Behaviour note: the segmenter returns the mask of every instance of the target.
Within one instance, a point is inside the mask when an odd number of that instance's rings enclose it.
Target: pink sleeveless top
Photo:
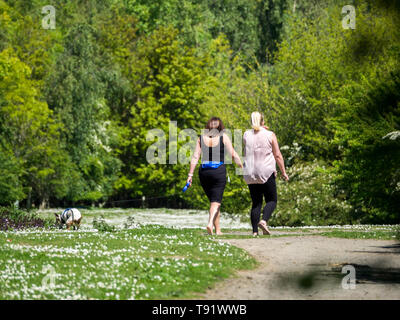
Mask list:
[[[248,184],[264,184],[270,177],[270,176],[276,172],[276,162],[272,150],[272,136],[273,132],[260,127],[260,131],[248,130],[244,133],[243,140],[245,149],[244,170],[243,168],[245,182]]]

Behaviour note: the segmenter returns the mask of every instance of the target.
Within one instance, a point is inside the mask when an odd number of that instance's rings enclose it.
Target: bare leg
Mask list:
[[[78,219],[77,222],[77,230],[79,230],[81,222],[82,217]]]
[[[207,230],[208,234],[212,235],[213,233],[213,229],[214,221],[219,210],[220,204],[221,203],[215,202],[211,202],[209,214],[209,222],[208,220]]]
[[[220,223],[220,208],[219,206],[218,211],[215,218],[214,223],[216,235],[222,235],[223,233],[221,232]]]

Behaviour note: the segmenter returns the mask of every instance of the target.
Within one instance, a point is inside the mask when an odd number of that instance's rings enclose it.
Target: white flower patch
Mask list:
[[[135,222],[135,227],[139,227],[141,225],[158,225],[179,230],[179,229],[190,228],[202,228],[206,226],[208,221],[208,211],[204,210],[180,209],[122,209],[100,209],[92,210],[80,209],[83,217],[81,230],[84,228],[91,228],[93,219],[96,217],[104,216],[105,221],[109,224],[122,228],[128,217],[132,217]],[[225,225],[232,229],[248,228],[251,222],[241,222],[239,216],[235,216],[222,212],[221,215],[221,226]],[[52,216],[57,211],[62,211],[63,209],[57,209],[39,210],[38,213],[45,216]]]
[[[205,238],[194,238],[186,232],[165,232],[162,225],[150,227],[143,231],[141,229],[129,230],[121,228],[114,232],[100,232],[84,225],[79,231],[53,230],[41,229],[0,232],[3,239],[13,239],[9,242],[5,241],[0,244],[3,258],[0,262],[0,298],[5,299],[141,299],[154,296],[161,287],[178,287],[194,281],[190,274],[204,267],[215,270],[221,267],[221,263],[210,264],[196,257],[197,247],[206,256],[233,257],[233,246]],[[54,269],[54,286],[48,287],[42,285],[43,279],[46,275],[43,271],[46,265]],[[163,219],[174,216],[175,212],[164,214]],[[200,213],[207,218],[208,214]],[[174,230],[181,230],[175,226]],[[236,252],[237,257],[242,256]]]

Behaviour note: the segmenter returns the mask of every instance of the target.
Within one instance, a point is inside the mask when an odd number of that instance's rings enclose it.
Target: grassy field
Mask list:
[[[182,210],[155,209],[107,209],[105,210],[83,210],[84,221],[80,231],[70,231],[54,229],[45,229],[0,232],[0,299],[170,299],[195,298],[197,293],[203,292],[215,282],[232,275],[236,270],[254,268],[258,263],[245,251],[225,243],[219,240],[235,238],[240,239],[252,238],[250,225],[244,225],[234,218],[224,215],[221,220],[224,236],[208,236],[204,230],[207,212],[196,211],[186,212]],[[260,237],[278,237],[320,235],[330,237],[395,240],[397,226],[338,226],[312,227],[290,228],[283,227],[271,228],[273,235]],[[105,226],[112,226],[113,232],[104,232],[100,225],[92,222],[102,216]],[[51,219],[57,210],[49,210],[37,213],[43,218]]]
[[[184,298],[193,296],[193,292],[202,292],[215,281],[230,276],[236,269],[251,268],[256,265],[255,260],[241,249],[216,241],[204,236],[202,231],[173,229],[159,226],[146,226],[135,229],[118,230],[114,232],[76,231],[77,232],[52,231],[0,232],[1,249],[0,254],[0,299],[163,299]],[[50,286],[53,271],[54,287]]]
[[[380,230],[370,231],[350,231],[336,230],[334,231],[324,232],[319,235],[330,237],[342,238],[353,239],[367,239],[388,240],[395,240],[398,236],[394,230],[388,230],[384,231]]]

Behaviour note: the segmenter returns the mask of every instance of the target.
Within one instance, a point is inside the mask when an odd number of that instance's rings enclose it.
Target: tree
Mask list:
[[[0,147],[0,205],[10,205],[19,200],[23,199],[25,195],[23,192],[23,188],[21,178],[22,172],[21,165],[10,150],[4,150],[4,143],[2,140]]]
[[[203,53],[207,48],[211,40],[216,38],[221,34],[226,34],[235,55],[242,55],[251,61],[256,53],[259,51],[259,46],[257,10],[257,1],[239,0],[227,0],[219,1],[207,0],[203,1],[191,0],[182,1],[176,0],[128,0],[126,6],[127,13],[134,14],[138,19],[138,27],[140,34],[150,35],[156,28],[162,27],[171,26],[181,31],[178,37],[186,45],[190,47],[196,47],[198,52]]]
[[[70,30],[65,39],[65,50],[58,58],[55,64],[54,72],[47,78],[46,97],[49,105],[54,111],[62,126],[62,140],[69,155],[79,169],[81,179],[75,192],[68,197],[77,200],[98,200],[111,194],[113,185],[121,164],[113,152],[113,146],[117,141],[114,124],[110,119],[109,109],[105,102],[105,86],[103,79],[108,70],[102,68],[98,47],[94,40],[94,31],[92,27],[86,24],[78,24]]]
[[[12,49],[5,49],[0,54],[0,136],[2,144],[1,148],[3,156],[9,155],[9,159],[3,164],[10,177],[10,184],[16,192],[14,196],[15,200],[21,200],[27,196],[29,200],[28,205],[31,200],[36,200],[44,206],[48,204],[51,191],[60,196],[65,195],[68,181],[60,163],[68,164],[69,160],[64,154],[58,143],[59,137],[57,125],[52,118],[52,111],[48,109],[47,104],[39,99],[39,93],[36,82],[30,79],[31,71],[29,67],[18,59]],[[23,185],[23,194],[20,190]]]
[[[376,79],[365,79],[362,84],[355,84],[347,89],[348,94],[352,93],[345,102],[348,110],[341,114],[332,122],[336,129],[335,142],[341,150],[342,156],[341,160],[335,161],[335,171],[339,174],[338,185],[347,191],[349,199],[356,207],[355,217],[366,223],[397,223],[399,218],[400,188],[400,172],[398,165],[400,158],[400,149],[399,140],[387,138],[387,133],[400,129],[400,69],[388,75],[383,75]]]
[[[399,157],[395,141],[381,138],[390,132],[398,130],[398,81],[399,59],[398,50],[400,37],[398,27],[400,21],[398,11],[378,4],[368,4],[364,2],[357,7],[357,30],[344,30],[341,25],[340,6],[329,7],[322,16],[312,18],[292,19],[289,26],[292,31],[280,45],[270,77],[270,102],[279,112],[272,124],[285,145],[296,141],[301,145],[305,159],[321,158],[335,164],[335,170],[339,177],[336,182],[338,187],[345,190],[350,201],[357,208],[356,219],[363,218],[363,222],[393,222],[398,219],[395,208],[398,201],[398,171],[396,167]]]
[[[116,187],[124,194],[128,189],[131,196],[144,194],[149,195],[172,194],[176,191],[175,184],[182,181],[186,175],[186,167],[181,165],[149,164],[146,158],[147,148],[155,142],[146,139],[149,130],[157,128],[164,132],[168,142],[170,121],[176,121],[179,134],[179,129],[192,128],[197,129],[202,115],[199,106],[204,99],[205,93],[202,86],[206,76],[206,61],[196,56],[193,49],[183,46],[178,39],[178,31],[170,27],[161,27],[150,36],[145,38],[138,44],[137,49],[131,57],[132,73],[129,78],[136,98],[134,103],[130,106],[127,124],[129,135],[129,143],[122,149],[123,173]],[[167,150],[167,160],[170,155]]]

